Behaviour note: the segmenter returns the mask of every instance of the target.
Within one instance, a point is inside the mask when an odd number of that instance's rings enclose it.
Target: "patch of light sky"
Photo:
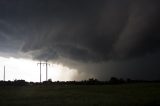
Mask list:
[[[3,80],[4,66],[5,66],[6,71],[6,76],[5,80],[7,81],[9,80],[13,81],[14,80],[18,80],[22,79],[28,81],[39,82],[40,80],[40,70],[39,65],[36,64],[40,61],[35,61],[30,59],[16,58],[10,57],[8,58],[4,57],[0,57],[0,80]],[[78,75],[78,70],[74,69],[70,69],[69,67],[64,66],[61,64],[55,64],[49,63],[50,65],[48,67],[48,79],[52,79],[52,81],[68,81],[73,80],[73,77]],[[45,65],[42,65],[42,81],[45,81],[46,79],[46,69]]]

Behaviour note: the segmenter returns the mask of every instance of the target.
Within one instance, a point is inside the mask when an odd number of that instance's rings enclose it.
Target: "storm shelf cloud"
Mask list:
[[[0,54],[4,56],[13,56],[17,58],[30,56],[34,59],[41,60],[47,59],[54,62],[59,62],[70,67],[77,68],[81,74],[81,72],[91,75],[91,74],[99,79],[104,80],[112,76],[123,77],[128,77],[140,79],[160,79],[160,61],[159,63],[160,55],[160,1],[158,0],[0,0]]]

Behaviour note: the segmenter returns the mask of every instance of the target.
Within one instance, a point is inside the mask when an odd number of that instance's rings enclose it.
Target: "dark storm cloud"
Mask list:
[[[146,56],[155,54],[159,53],[160,47],[160,17],[159,13],[160,9],[160,0],[0,0],[0,52],[3,54],[8,53],[13,56],[21,54],[30,55],[35,59],[62,60],[65,64],[69,64],[72,60],[73,61],[77,62],[79,69],[84,70],[90,69],[89,66],[96,69],[105,70],[107,65],[109,61],[113,61],[113,63],[120,62],[116,60],[130,61],[129,58],[134,59],[144,58],[145,61]],[[125,65],[130,66],[126,68],[129,69],[132,63],[131,61],[130,64],[121,61],[121,66],[125,67]],[[113,67],[119,66],[115,64],[109,69],[113,71]],[[63,59],[68,59],[68,62],[63,61]],[[139,63],[141,64],[144,62],[140,61]],[[81,67],[86,66],[85,69]],[[146,69],[142,68],[144,70]]]
[[[129,1],[125,0],[121,1],[113,0],[111,1],[99,1],[101,2],[93,1],[77,1],[79,2],[71,1],[67,2],[61,1],[52,3],[55,7],[53,10],[52,5],[47,5],[48,7],[42,5],[43,9],[42,13],[31,16],[37,17],[36,21],[31,18],[31,27],[33,27],[34,32],[30,34],[31,36],[24,45],[23,50],[26,51],[34,50],[38,49],[42,49],[41,55],[44,57],[44,54],[48,55],[53,54],[59,56],[70,58],[74,60],[93,61],[105,61],[109,59],[116,58],[125,58],[138,56],[142,56],[155,51],[159,49],[160,45],[159,44],[160,39],[159,34],[159,1],[152,1],[148,0],[142,1]],[[57,3],[56,7],[54,3]],[[38,12],[40,11],[38,8]],[[40,58],[41,56],[37,56]],[[48,10],[46,9],[51,8]],[[51,51],[53,52],[46,52]]]
[[[137,2],[133,3],[133,6],[131,6],[130,15],[126,26],[123,30],[121,34],[119,35],[119,39],[116,45],[116,48],[118,55],[128,56],[126,55],[133,56],[144,55],[144,54],[152,52],[158,49],[159,49],[160,44],[159,43],[160,39],[159,32],[160,25],[159,27],[160,22],[159,17],[160,17],[158,13],[159,9],[159,2],[155,1],[151,2],[151,1],[142,2],[141,0],[141,2]]]

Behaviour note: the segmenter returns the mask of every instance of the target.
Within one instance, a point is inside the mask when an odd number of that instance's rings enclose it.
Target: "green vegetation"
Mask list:
[[[19,106],[17,105],[26,106],[56,106],[54,105],[63,106],[77,106],[85,106],[83,105],[90,106],[137,106],[135,105],[142,106],[160,106],[160,83],[133,83],[135,84],[130,84],[110,85],[68,85],[46,86],[42,85],[32,86],[26,86],[20,87],[10,86],[0,87],[0,106]]]

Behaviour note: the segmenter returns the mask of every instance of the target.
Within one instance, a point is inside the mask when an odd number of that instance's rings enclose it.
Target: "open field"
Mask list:
[[[131,84],[111,85],[81,85],[53,86],[34,86],[14,87],[0,87],[0,106],[15,106],[19,105],[26,106],[53,106],[58,105],[62,106],[66,105],[71,106],[69,105],[76,106],[85,106],[83,105],[89,106],[93,106],[91,105],[98,106],[128,106],[137,106],[135,105],[142,106],[160,106],[160,83],[138,83],[136,84]]]

